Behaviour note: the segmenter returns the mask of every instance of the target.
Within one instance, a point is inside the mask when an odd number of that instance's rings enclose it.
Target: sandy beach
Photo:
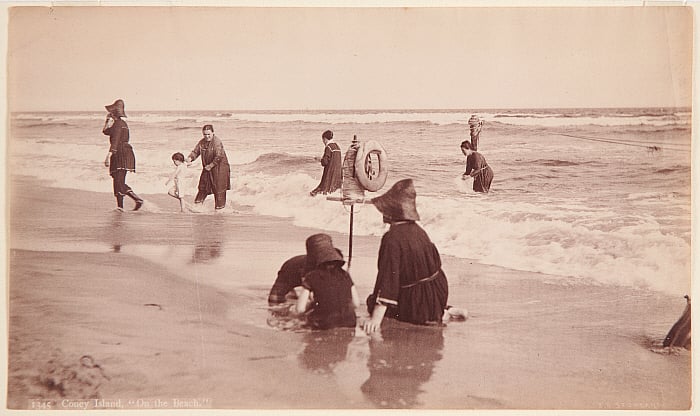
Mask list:
[[[7,366],[3,413],[44,414],[49,412],[190,414],[195,413],[364,413],[552,413],[693,413],[693,352],[680,348],[663,348],[664,338],[688,307],[685,295],[694,295],[697,189],[694,95],[697,7],[686,2],[618,2],[608,5],[501,4],[497,8],[481,2],[356,4],[215,2],[154,2],[56,2],[6,7],[5,181]],[[414,180],[419,223],[439,252],[449,287],[448,304],[468,311],[468,319],[432,326],[415,326],[386,319],[371,337],[359,328],[367,317],[365,300],[374,287],[381,237],[389,228],[371,203],[348,207],[313,192],[330,170],[326,149],[336,163],[339,149],[346,181],[351,171],[384,184],[364,187],[366,200],[381,195],[402,179]],[[305,253],[305,239],[326,232],[350,261],[345,264],[359,295],[358,327],[313,332],[282,307],[268,307],[268,293],[284,261]],[[228,189],[226,209],[215,212],[211,195],[201,212],[179,213],[179,202],[165,194],[176,170],[179,191],[192,201],[207,178]],[[130,171],[125,182],[146,202],[138,212],[130,210],[140,198],[130,193],[119,212],[111,190],[129,191],[109,176],[106,165]],[[488,192],[477,184],[490,169],[494,175]],[[180,169],[178,154],[195,162]]]
[[[406,408],[429,409],[689,409],[691,402],[691,355],[685,350],[666,353],[652,352],[684,309],[684,300],[651,291],[577,283],[563,284],[557,276],[538,276],[443,256],[443,266],[450,283],[450,303],[470,310],[470,319],[434,329],[387,322],[380,335],[369,337],[349,329],[322,332],[284,331],[268,325],[267,293],[284,258],[303,253],[304,239],[318,230],[296,227],[284,219],[259,216],[241,210],[234,214],[177,214],[175,202],[162,195],[143,195],[147,202],[142,212],[114,212],[111,194],[47,188],[28,178],[12,178],[9,264],[9,361],[7,406],[11,409],[103,409],[210,408],[221,409]],[[362,299],[372,290],[378,237],[355,238],[351,272]],[[172,212],[149,212],[148,200],[172,208]],[[347,234],[332,234],[337,245],[346,252]],[[225,278],[208,285],[214,274]]]

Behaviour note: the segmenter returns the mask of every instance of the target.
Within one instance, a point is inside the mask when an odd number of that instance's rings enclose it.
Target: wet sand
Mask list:
[[[9,261],[9,360],[7,405],[12,409],[39,409],[50,404],[55,409],[95,408],[362,409],[391,408],[444,409],[689,409],[691,397],[691,359],[689,351],[653,352],[685,307],[684,298],[631,288],[599,286],[472,263],[467,260],[443,257],[444,268],[450,283],[450,303],[470,310],[470,319],[440,328],[411,326],[388,321],[378,336],[368,337],[347,328],[324,332],[284,331],[268,325],[267,292],[283,259],[303,253],[305,237],[320,230],[296,227],[286,220],[255,215],[238,206],[235,214],[179,214],[176,202],[165,195],[142,195],[148,202],[140,212],[111,212],[114,201],[110,194],[52,189],[25,178],[14,178],[12,182]],[[373,285],[379,237],[356,237],[351,273],[363,300]],[[347,235],[331,233],[337,245],[346,252]]]

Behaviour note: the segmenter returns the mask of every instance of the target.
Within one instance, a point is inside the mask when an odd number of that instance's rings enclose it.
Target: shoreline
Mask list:
[[[449,324],[440,331],[389,322],[382,330],[383,340],[357,335],[353,331],[305,332],[278,331],[268,326],[267,293],[283,260],[304,251],[304,239],[316,230],[292,226],[288,220],[243,213],[228,215],[181,215],[177,213],[116,213],[108,210],[114,204],[111,194],[51,189],[25,179],[12,178],[12,189],[38,188],[30,194],[11,193],[9,311],[9,408],[27,408],[29,397],[60,395],[60,390],[48,387],[50,361],[62,369],[78,369],[84,383],[65,387],[74,394],[89,394],[95,386],[100,397],[107,400],[162,400],[208,398],[212,408],[261,409],[349,408],[490,409],[687,409],[690,404],[690,352],[666,355],[651,352],[685,308],[683,302],[669,295],[632,288],[567,284],[526,273],[444,256],[443,266],[450,282],[450,303],[469,310],[470,320]],[[363,302],[373,283],[379,237],[358,237],[354,240],[352,274]],[[87,354],[101,367],[87,367],[78,361]],[[337,246],[345,247],[346,234],[331,233]],[[672,386],[658,374],[676,375]],[[146,200],[170,197],[142,195]],[[376,369],[376,362],[384,362],[388,368]],[[84,248],[98,245],[97,253]],[[384,390],[393,385],[393,396]],[[74,245],[75,251],[59,250]]]

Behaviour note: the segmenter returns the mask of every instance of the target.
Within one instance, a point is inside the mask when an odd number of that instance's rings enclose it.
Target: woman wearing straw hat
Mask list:
[[[462,177],[463,181],[469,179],[470,177],[474,179],[473,184],[473,190],[476,192],[481,192],[485,193],[489,192],[492,180],[494,175],[493,171],[486,161],[483,155],[476,151],[472,143],[466,140],[461,143],[461,150],[464,155],[467,156],[465,172]]]
[[[122,210],[124,196],[127,195],[135,201],[135,205],[133,210],[137,210],[143,205],[143,200],[137,195],[133,191],[125,182],[126,175],[128,171],[135,172],[135,156],[132,148],[129,142],[129,129],[122,117],[126,117],[123,100],[117,99],[113,104],[105,106],[108,112],[103,129],[103,134],[110,136],[110,148],[108,153],[104,162],[105,166],[109,168],[110,175],[113,179],[113,189],[117,202],[117,209]]]
[[[384,222],[390,224],[390,230],[382,237],[378,257],[378,273],[373,293],[368,297],[367,305],[371,318],[363,323],[363,328],[367,333],[376,332],[385,316],[416,324],[440,323],[447,307],[448,285],[446,277],[441,268],[441,260],[437,249],[426,233],[416,222],[420,219],[415,206],[416,193],[411,178],[396,182],[384,195],[372,199],[373,204],[382,213]]]
[[[327,329],[335,327],[354,327],[356,323],[355,309],[359,304],[359,299],[353,282],[348,272],[342,269],[344,262],[343,257],[337,249],[333,247],[331,237],[325,234],[316,234],[309,237],[306,241],[307,254],[306,259],[306,273],[302,278],[302,284],[303,288],[298,299],[296,309],[299,314],[311,309],[306,322],[314,329]],[[309,303],[310,293],[313,293],[313,301]]]

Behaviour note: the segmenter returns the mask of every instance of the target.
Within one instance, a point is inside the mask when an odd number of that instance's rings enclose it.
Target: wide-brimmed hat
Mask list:
[[[117,99],[113,104],[105,106],[106,110],[111,114],[121,117],[127,117],[124,111],[124,101],[121,99]]]
[[[405,179],[397,182],[384,194],[371,200],[375,207],[382,213],[384,217],[390,221],[401,221],[405,220],[418,221],[420,218],[415,206],[416,194],[412,179]]]
[[[306,243],[306,250],[307,254],[306,267],[307,271],[314,269],[320,264],[332,261],[337,261],[344,265],[345,262],[343,257],[337,249],[333,246],[331,237],[329,235],[320,233],[322,234],[315,234],[307,238]]]

